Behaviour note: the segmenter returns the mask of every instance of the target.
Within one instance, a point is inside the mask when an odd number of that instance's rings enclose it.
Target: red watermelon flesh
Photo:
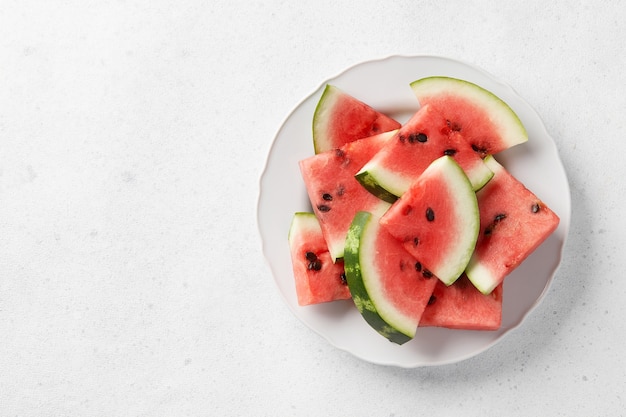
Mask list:
[[[289,232],[289,241],[298,303],[302,306],[352,298],[345,278],[343,261],[334,262],[329,252],[317,219],[313,213],[298,212],[294,214]]]
[[[315,155],[300,161],[300,168],[307,192],[315,214],[319,220],[323,234],[327,243],[331,255],[335,260],[343,257],[346,236],[352,220],[357,211],[362,210],[380,214],[387,210],[389,204],[379,199],[367,191],[354,177],[356,173],[373,155],[377,153],[392,136],[393,131],[346,143],[343,147]]]
[[[434,76],[421,79],[411,83],[411,87],[421,105],[433,105],[441,110],[453,130],[459,131],[471,145],[475,152],[483,157],[489,154],[494,154],[528,140],[527,132],[515,112],[501,99],[489,91],[473,83],[455,78]]]
[[[380,221],[382,226],[403,243],[406,250],[422,262],[422,266],[448,285],[455,281],[462,273],[467,265],[474,249],[478,235],[479,219],[476,195],[463,171],[451,157],[445,156],[436,159],[383,216]]]
[[[396,197],[402,195],[408,188],[435,159],[445,155],[452,156],[458,164],[462,167],[472,184],[473,189],[479,189],[491,178],[492,174],[479,155],[474,151],[469,143],[457,132],[451,130],[444,115],[434,106],[427,105],[420,108],[402,128],[398,130],[394,138],[361,169],[357,175],[357,179],[374,194],[384,199],[384,195],[381,189]],[[385,198],[390,202],[394,199]]]
[[[375,135],[400,128],[400,123],[388,116],[332,85],[327,85],[317,105],[313,119],[313,137],[315,153],[322,153],[337,148],[355,140]]]
[[[464,273],[460,278],[451,285],[447,286],[439,281],[420,320],[420,327],[440,327],[469,330],[496,330],[500,328],[502,316],[503,284],[499,284],[490,294],[482,294],[469,280]]]
[[[466,270],[468,277],[481,292],[488,294],[495,288],[555,230],[559,223],[559,217],[533,193],[496,161],[494,157],[490,156],[484,160],[494,173],[492,180],[476,194],[480,213],[480,231],[475,250]]]

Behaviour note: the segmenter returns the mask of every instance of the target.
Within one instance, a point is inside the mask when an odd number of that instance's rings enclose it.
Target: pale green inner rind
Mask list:
[[[328,114],[332,113],[332,109],[341,93],[342,92],[332,85],[326,85],[326,86],[316,106],[313,118],[312,130],[314,150],[316,154],[329,147],[328,133],[329,127],[329,119]]]
[[[384,168],[377,164],[375,159],[374,159],[363,166],[363,167],[356,175],[358,180],[369,190],[374,193],[374,195],[387,193],[392,196],[399,197],[408,189],[412,181],[395,172]]]
[[[487,112],[494,123],[500,130],[501,139],[510,146],[522,143],[528,140],[528,134],[523,124],[517,115],[510,106],[497,96],[491,92],[471,82],[449,77],[428,77],[409,83],[412,89],[417,98],[445,94],[457,95],[466,98]]]
[[[317,232],[321,233],[321,229],[318,221],[314,213],[306,212],[295,212],[289,229],[288,236],[288,241],[292,242],[293,238],[306,232]]]
[[[395,343],[402,344],[412,339],[415,333],[417,326],[409,332],[405,332],[380,314],[379,303],[373,301],[381,295],[373,292],[368,285],[372,279],[372,265],[364,259],[372,259],[372,254],[367,252],[368,242],[371,246],[371,241],[376,239],[376,231],[379,217],[367,212],[358,212],[355,217],[346,238],[344,265],[348,285],[354,302],[358,310],[369,325],[380,334]]]
[[[447,285],[451,285],[463,272],[468,264],[474,250],[478,237],[480,225],[479,210],[476,195],[467,176],[454,159],[448,156],[444,156],[433,162],[427,170],[439,170],[445,177],[450,190],[449,194],[454,198],[455,215],[458,220],[458,227],[457,238],[453,241],[454,245],[449,248],[445,263],[432,268],[435,275]]]
[[[479,291],[484,294],[490,294],[498,284],[498,282],[495,278],[490,270],[476,257],[472,257],[465,271],[468,278]]]

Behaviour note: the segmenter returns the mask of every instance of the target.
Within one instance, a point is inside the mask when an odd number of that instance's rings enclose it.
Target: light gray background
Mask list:
[[[624,350],[626,303],[624,236],[626,61],[622,41],[626,36],[626,8],[620,1],[492,1],[470,2],[412,1],[384,2],[288,1],[0,1],[0,416],[412,416],[416,415],[517,416],[624,416],[626,369]],[[573,207],[571,230],[562,265],[545,300],[517,331],[483,354],[454,365],[408,370],[371,365],[336,349],[300,323],[285,306],[262,255],[256,224],[258,181],[273,137],[292,108],[327,78],[358,62],[394,54],[437,54],[467,61],[506,81],[538,111],[556,142],[570,180]]]

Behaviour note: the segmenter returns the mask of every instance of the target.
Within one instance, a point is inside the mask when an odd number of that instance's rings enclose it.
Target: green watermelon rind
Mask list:
[[[367,251],[368,244],[375,240],[379,225],[377,216],[365,211],[359,211],[355,216],[351,224],[346,240],[344,259],[344,267],[349,288],[355,305],[364,319],[373,329],[393,343],[401,345],[414,338],[417,327],[416,323],[406,321],[394,316],[387,308],[380,308],[382,303],[381,297],[385,297],[380,292],[376,293],[374,289],[377,278],[372,263],[376,257]]]
[[[315,154],[317,154],[329,147],[329,141],[327,135],[329,118],[324,116],[332,107],[337,98],[341,95],[341,91],[335,87],[327,83],[316,106],[313,117],[312,130],[314,150]]]
[[[413,81],[409,84],[411,88],[421,105],[426,104],[421,102],[420,98],[434,94],[448,93],[466,98],[473,102],[483,109],[490,115],[490,118],[501,131],[501,137],[506,149],[507,148],[526,142],[529,138],[525,127],[516,113],[508,104],[490,91],[480,86],[469,81],[451,77],[439,76],[432,76]]]

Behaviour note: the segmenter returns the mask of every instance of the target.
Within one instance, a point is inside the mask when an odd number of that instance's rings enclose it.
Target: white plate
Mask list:
[[[453,363],[481,353],[502,339],[505,334],[522,324],[523,320],[543,298],[559,265],[570,222],[570,195],[568,182],[554,142],[536,112],[508,86],[480,69],[462,62],[435,56],[392,56],[382,59],[361,63],[322,83],[317,90],[296,106],[277,133],[261,178],[258,205],[258,223],[264,252],[279,290],[293,313],[304,323],[335,346],[369,362],[410,368]],[[557,230],[519,267],[505,280],[502,327],[497,331],[464,331],[439,328],[419,328],[413,340],[401,346],[389,342],[369,327],[349,300],[313,306],[302,307],[297,304],[287,237],[288,230],[294,211],[311,211],[297,162],[313,154],[311,127],[314,110],[326,84],[330,83],[359,99],[403,122],[419,107],[409,85],[413,80],[435,75],[449,76],[471,81],[491,91],[508,103],[524,123],[529,135],[529,141],[499,154],[497,159],[560,216],[561,221]]]

